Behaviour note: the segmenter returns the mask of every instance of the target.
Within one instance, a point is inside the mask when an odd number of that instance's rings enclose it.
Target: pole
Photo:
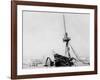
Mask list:
[[[71,58],[70,51],[69,53],[70,49],[68,45],[67,41],[66,41],[65,54],[65,55],[68,54],[68,57]],[[66,33],[66,28],[65,17],[63,13],[63,16],[64,28],[66,38],[68,39],[68,36],[66,36],[67,31]]]
[[[64,30],[66,34],[66,28],[65,17],[63,13],[63,20],[64,24],[63,22],[64,26]]]

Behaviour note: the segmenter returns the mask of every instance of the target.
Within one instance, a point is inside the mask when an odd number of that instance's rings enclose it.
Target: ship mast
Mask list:
[[[69,47],[68,44],[70,40],[69,36],[68,38],[68,33],[66,32],[66,28],[65,17],[63,13],[63,21],[65,34],[63,40],[65,43],[66,41],[65,53],[66,56],[68,53],[68,57],[71,58],[70,51],[69,53],[70,49]]]
[[[64,30],[66,34],[66,28],[65,17],[63,13],[63,18]]]

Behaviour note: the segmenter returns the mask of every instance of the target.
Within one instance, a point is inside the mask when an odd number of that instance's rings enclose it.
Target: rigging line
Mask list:
[[[74,50],[70,44],[69,44],[74,54],[78,60],[79,62],[79,58]]]
[[[63,13],[63,18],[64,30],[66,34],[66,28],[65,17]]]
[[[90,63],[86,63],[82,60],[80,60],[72,46],[71,45],[69,46],[73,49],[72,50],[78,61],[82,62],[84,64],[88,64]]]

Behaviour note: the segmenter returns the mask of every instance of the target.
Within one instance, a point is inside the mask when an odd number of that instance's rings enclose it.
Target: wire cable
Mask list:
[[[76,53],[76,52],[70,44],[69,44],[72,50],[78,61],[82,62],[84,64],[88,64],[89,65],[91,63],[87,63],[80,59]]]

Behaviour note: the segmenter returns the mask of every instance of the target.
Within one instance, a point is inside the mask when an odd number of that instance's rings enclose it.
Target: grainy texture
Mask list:
[[[83,75],[96,74],[97,72],[97,6],[95,5],[88,5],[72,4],[68,4],[52,3],[38,2],[24,1],[12,1],[11,11],[12,15],[11,13],[12,18],[10,19],[12,19],[11,24],[11,78],[14,79],[30,78],[38,78],[42,77],[40,78],[45,77],[51,77],[66,76],[79,75]],[[94,53],[95,61],[94,62],[95,66],[94,65],[95,69],[96,70],[92,71],[76,72],[63,73],[59,73],[45,74],[27,75],[17,75],[17,13],[16,15],[17,11],[17,5],[29,5],[38,6],[42,6],[57,7],[63,7],[68,8],[66,7],[73,8],[77,8],[90,9],[94,9],[95,11],[95,16],[94,16],[95,18],[94,23],[95,29],[94,29],[95,31],[94,36],[95,34],[94,42],[95,40],[94,44],[96,45],[94,46],[95,50],[94,52],[95,54]]]

